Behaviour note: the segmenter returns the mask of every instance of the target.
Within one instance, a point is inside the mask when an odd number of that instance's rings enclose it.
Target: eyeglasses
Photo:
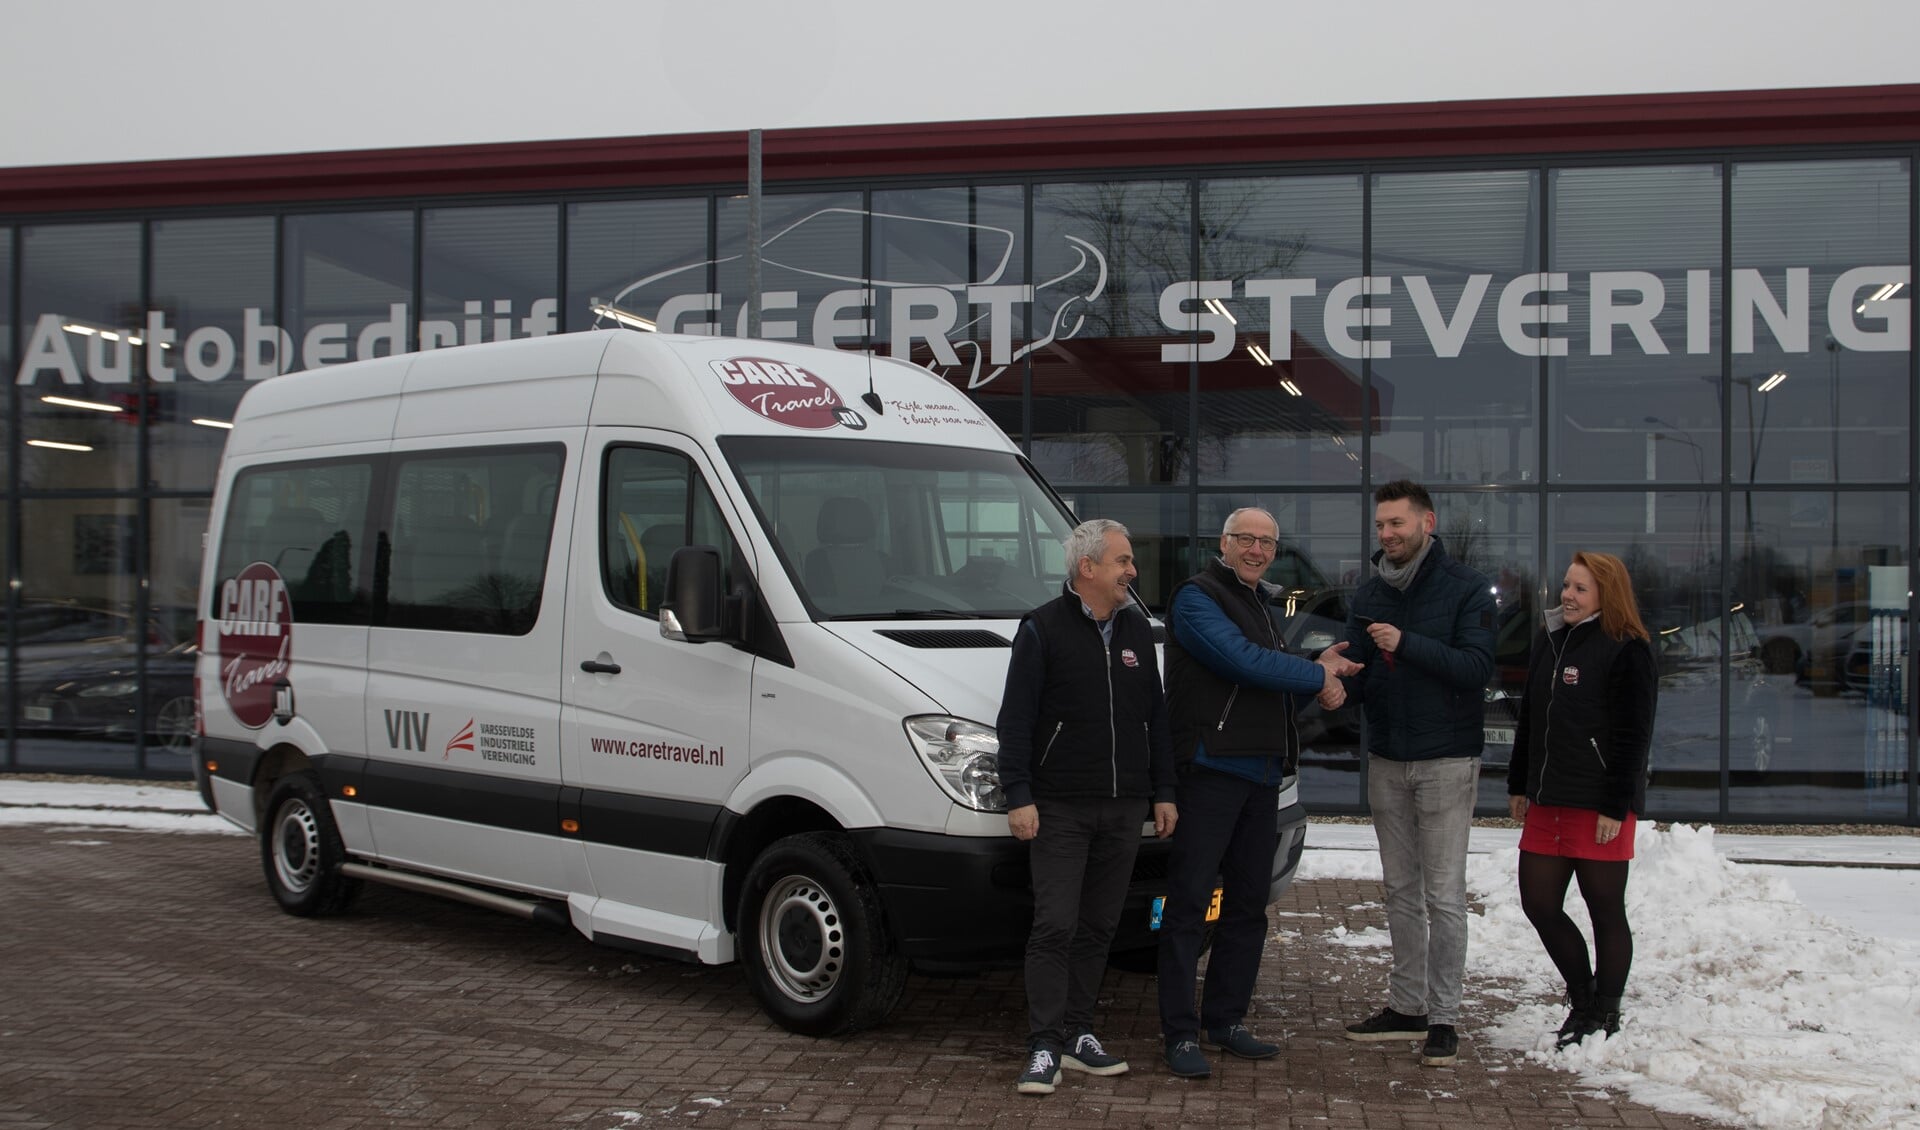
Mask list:
[[[1276,539],[1269,537],[1262,537],[1245,533],[1231,533],[1227,535],[1242,549],[1251,549],[1257,545],[1263,549],[1270,552],[1276,549],[1278,544]]]

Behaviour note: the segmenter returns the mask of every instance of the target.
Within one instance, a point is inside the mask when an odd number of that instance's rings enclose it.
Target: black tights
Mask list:
[[[1624,904],[1629,862],[1584,860],[1521,851],[1518,874],[1522,908],[1539,935],[1550,957],[1570,988],[1583,987],[1592,977],[1599,997],[1622,996],[1632,959],[1633,942]],[[1590,966],[1587,945],[1578,927],[1563,909],[1569,881],[1577,875],[1581,892],[1593,925],[1596,964]]]

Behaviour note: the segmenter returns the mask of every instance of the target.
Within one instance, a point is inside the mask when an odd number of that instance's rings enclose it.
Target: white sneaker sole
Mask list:
[[[1095,1076],[1113,1076],[1129,1073],[1130,1065],[1124,1060],[1105,1066],[1093,1066],[1082,1061],[1073,1054],[1069,1053],[1062,1056],[1061,1064],[1063,1068]]]
[[[1052,1080],[1043,1082],[1037,1081],[1022,1081],[1016,1084],[1016,1090],[1023,1094],[1049,1094],[1053,1093],[1060,1078],[1060,1072],[1055,1070]]]

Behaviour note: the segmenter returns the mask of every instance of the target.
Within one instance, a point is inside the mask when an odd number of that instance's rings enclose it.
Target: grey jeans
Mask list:
[[[1368,797],[1381,855],[1393,959],[1387,1006],[1406,1015],[1426,1015],[1430,1024],[1457,1024],[1467,948],[1465,863],[1481,759],[1475,755],[1399,763],[1370,753],[1368,765]]]

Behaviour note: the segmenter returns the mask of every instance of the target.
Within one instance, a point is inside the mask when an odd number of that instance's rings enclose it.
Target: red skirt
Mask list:
[[[1552,856],[1605,861],[1624,861],[1633,859],[1636,820],[1630,810],[1622,822],[1619,834],[1609,843],[1596,842],[1596,831],[1599,814],[1597,810],[1532,803],[1528,807],[1519,847],[1523,851]]]

